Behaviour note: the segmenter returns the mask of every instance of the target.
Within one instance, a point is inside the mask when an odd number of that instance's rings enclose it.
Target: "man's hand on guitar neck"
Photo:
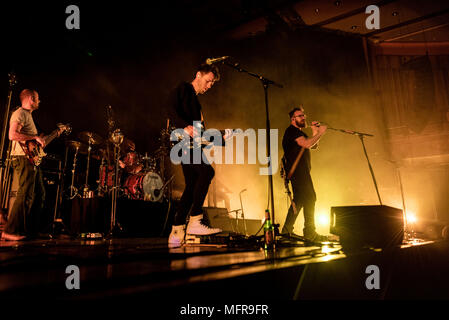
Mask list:
[[[58,127],[57,137],[61,137],[60,136],[65,130],[65,128],[63,127]]]

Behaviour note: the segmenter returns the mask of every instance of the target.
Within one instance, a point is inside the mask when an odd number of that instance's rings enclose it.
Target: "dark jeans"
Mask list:
[[[12,165],[19,180],[19,186],[16,199],[10,213],[4,230],[6,233],[20,235],[32,235],[38,233],[40,215],[44,206],[45,192],[45,188],[43,182],[42,173],[39,167],[35,167],[23,156],[19,156],[14,159]]]
[[[174,221],[174,225],[181,225],[185,224],[188,213],[191,212],[191,216],[199,215],[203,213],[202,208],[205,198],[208,192],[209,186],[214,176],[215,172],[211,165],[202,163],[200,164],[181,164],[185,180],[185,188],[180,201],[178,210],[177,210]]]
[[[304,226],[303,233],[305,237],[312,236],[315,234],[315,221],[314,217],[315,211],[316,194],[314,189],[312,180],[310,174],[305,174],[298,176],[293,176],[291,181],[293,192],[293,199],[296,206],[297,212],[294,212],[292,205],[290,207],[281,233],[293,233],[293,226],[300,211],[303,209],[304,219]]]

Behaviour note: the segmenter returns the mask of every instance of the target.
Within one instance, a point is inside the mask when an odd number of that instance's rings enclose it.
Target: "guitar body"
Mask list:
[[[43,149],[44,149],[37,141],[33,140],[29,140],[24,142],[18,141],[21,147],[30,163],[35,166],[39,166],[41,164],[42,160],[46,155]],[[58,136],[59,132],[61,133],[69,134],[72,129],[70,124],[58,124],[58,129],[55,130],[49,135],[44,138],[45,142],[45,145],[48,145],[54,138]]]
[[[46,155],[46,154],[40,144],[38,143],[34,140],[30,140],[23,142],[19,142],[29,162],[35,166],[39,166],[41,164],[42,160]]]
[[[200,148],[204,148],[208,146],[213,145],[214,143],[205,138],[202,131],[199,131],[202,133],[197,137],[193,138],[187,135],[183,132],[184,133],[175,132],[174,135],[176,138],[178,143],[181,142],[185,144],[187,148],[192,149]],[[241,134],[243,131],[240,129],[229,129],[232,131],[232,135]],[[223,139],[226,133],[226,130],[219,130],[219,134],[220,133]]]

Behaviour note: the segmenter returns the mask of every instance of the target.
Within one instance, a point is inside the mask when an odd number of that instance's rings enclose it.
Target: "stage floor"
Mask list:
[[[157,300],[185,302],[190,299],[206,301],[221,301],[228,299],[272,300],[361,299],[449,299],[448,257],[449,246],[448,242],[415,240],[398,247],[386,250],[364,248],[354,252],[345,252],[337,242],[319,246],[306,246],[301,242],[281,242],[273,252],[260,249],[254,242],[235,241],[228,245],[187,245],[177,248],[168,248],[166,238],[119,238],[106,240],[63,239],[37,240],[20,242],[0,241],[0,299],[40,298],[61,300],[126,299],[147,298]],[[380,271],[379,289],[368,289],[366,285],[369,274],[367,266],[377,265]],[[68,290],[65,282],[73,275],[73,271],[66,272],[67,266],[78,266],[80,273],[80,288]]]

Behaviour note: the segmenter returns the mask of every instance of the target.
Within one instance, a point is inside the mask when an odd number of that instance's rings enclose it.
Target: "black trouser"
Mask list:
[[[303,233],[305,237],[313,236],[315,233],[315,221],[314,217],[315,209],[316,195],[311,177],[309,173],[305,174],[297,175],[292,176],[291,182],[293,191],[293,199],[295,203],[297,211],[295,213],[292,206],[290,206],[282,231],[282,233],[293,233],[293,227],[299,213],[303,208],[304,218],[304,226]]]
[[[23,156],[14,157],[12,164],[16,172],[16,176],[19,180],[19,186],[16,199],[10,213],[4,230],[6,233],[20,235],[32,235],[38,232],[40,215],[44,206],[45,192],[45,188],[43,182],[42,173],[39,167],[35,167]]]
[[[186,223],[186,218],[190,210],[191,212],[191,216],[199,215],[203,213],[202,208],[205,198],[208,192],[209,186],[214,176],[215,172],[211,165],[203,163],[199,164],[182,164],[182,168],[185,180],[185,186],[174,221],[174,225],[182,225]]]

